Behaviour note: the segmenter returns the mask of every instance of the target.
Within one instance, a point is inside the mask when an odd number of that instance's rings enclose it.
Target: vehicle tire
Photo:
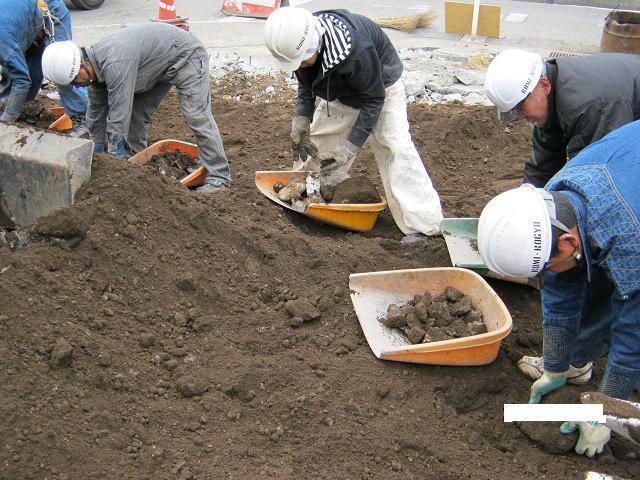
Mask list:
[[[83,10],[88,10],[95,9],[99,7],[103,4],[105,0],[70,0],[70,3],[77,8]]]

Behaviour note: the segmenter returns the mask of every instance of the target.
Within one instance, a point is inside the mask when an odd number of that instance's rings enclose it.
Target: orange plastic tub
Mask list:
[[[351,299],[362,329],[370,347],[377,358],[396,361],[427,364],[463,366],[475,366],[488,364],[496,359],[502,339],[510,333],[512,326],[512,319],[505,305],[496,293],[480,275],[467,269],[447,267],[363,273],[350,275]],[[412,345],[397,330],[384,326],[379,320],[386,316],[390,304],[406,304],[417,294],[423,295],[426,290],[435,295],[440,295],[447,286],[455,287],[470,298],[475,308],[481,311],[488,333],[436,342]]]
[[[369,204],[329,204],[311,203],[305,212],[301,212],[295,209],[289,204],[280,200],[273,189],[273,185],[280,182],[286,185],[292,180],[298,178],[304,178],[311,172],[303,171],[258,171],[255,175],[255,182],[258,189],[270,200],[288,209],[292,210],[319,221],[351,231],[363,232],[372,230],[379,214],[387,206],[385,201]]]
[[[67,131],[73,129],[73,124],[71,119],[64,111],[64,107],[55,107],[48,109],[53,113],[59,115],[59,118],[57,119],[49,125],[48,129],[54,131]]]
[[[196,158],[198,157],[198,149],[196,144],[170,139],[156,142],[129,159],[131,161],[140,165],[144,165],[150,161],[152,157],[170,151],[180,151]],[[193,188],[203,185],[208,172],[205,167],[200,166],[195,171],[181,179],[180,182],[184,187]]]

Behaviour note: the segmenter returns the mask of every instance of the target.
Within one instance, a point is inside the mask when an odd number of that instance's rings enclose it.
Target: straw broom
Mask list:
[[[406,32],[411,32],[419,28],[425,28],[430,26],[438,15],[434,12],[425,12],[419,14],[408,16],[400,16],[396,17],[375,19],[375,22],[381,27],[394,29]]]

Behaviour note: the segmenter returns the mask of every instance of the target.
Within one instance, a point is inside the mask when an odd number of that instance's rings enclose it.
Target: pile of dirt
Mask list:
[[[527,287],[496,281],[491,283],[513,314],[514,327],[495,362],[475,369],[380,362],[371,353],[349,300],[348,278],[350,273],[451,265],[441,236],[406,246],[388,211],[382,213],[372,233],[354,234],[329,227],[275,205],[261,195],[254,185],[254,171],[290,168],[289,130],[296,96],[289,90],[285,99],[260,102],[219,96],[224,84],[213,85],[214,111],[232,167],[232,192],[208,195],[188,190],[148,169],[105,154],[95,155],[91,181],[78,196],[77,205],[42,219],[36,227],[41,239],[15,252],[0,248],[0,397],[2,478],[64,479],[95,478],[165,479],[274,478],[449,479],[578,478],[584,470],[602,470],[631,479],[637,475],[636,453],[614,439],[612,453],[591,461],[573,454],[551,455],[539,449],[515,425],[503,423],[503,404],[527,402],[530,383],[514,366],[520,355],[541,352],[539,293]],[[500,190],[519,184],[530,141],[526,124],[507,130],[497,122],[493,108],[411,105],[410,114],[413,135],[449,216],[478,215],[486,200]],[[171,93],[156,113],[149,142],[170,138],[195,141],[180,116],[177,98]],[[371,151],[366,147],[355,163],[353,175],[364,175],[381,188]]]

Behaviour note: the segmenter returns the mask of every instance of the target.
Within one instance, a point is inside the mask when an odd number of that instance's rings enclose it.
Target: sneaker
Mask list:
[[[85,115],[77,115],[73,116],[70,116],[71,120],[72,120],[73,126],[68,135],[75,137],[89,138],[90,133],[85,120]]]
[[[229,187],[221,183],[206,183],[201,186],[196,188],[195,191],[201,193],[210,193],[225,192],[230,190]]]
[[[413,233],[415,234],[410,234],[406,235],[401,239],[401,243],[404,244],[410,244],[419,242],[424,241],[428,239],[428,236],[422,233]]]
[[[528,377],[534,380],[536,380],[543,376],[544,368],[544,364],[543,357],[523,356],[517,363],[517,367]],[[567,376],[567,382],[572,384],[579,385],[588,383],[591,379],[594,367],[592,361],[582,367],[578,368],[571,365]]]

